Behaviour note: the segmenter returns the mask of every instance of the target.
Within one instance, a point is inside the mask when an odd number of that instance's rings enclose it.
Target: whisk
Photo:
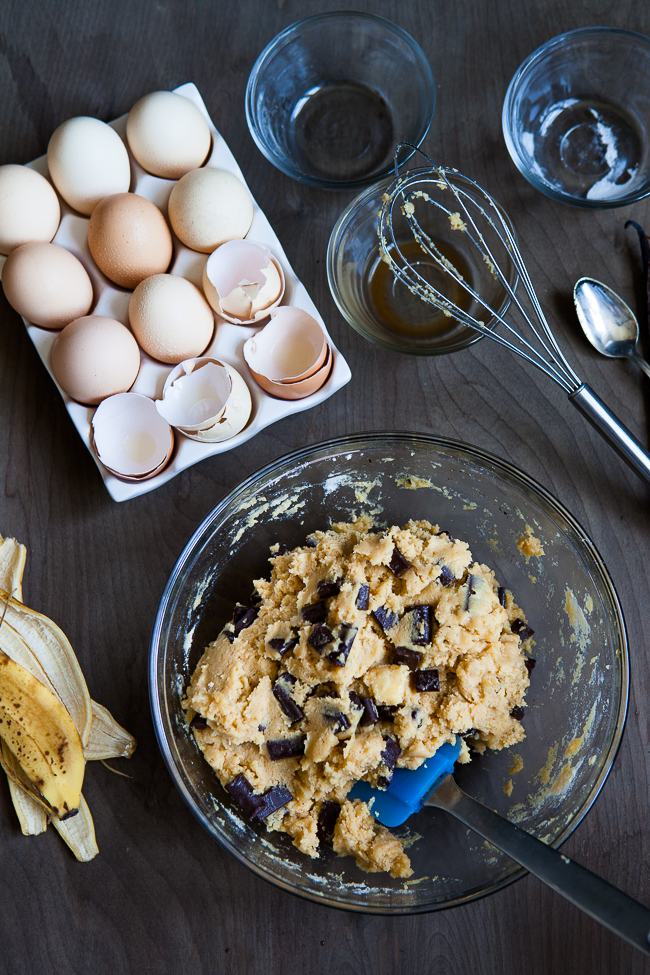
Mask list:
[[[650,454],[611,411],[588,385],[582,382],[565,358],[548,324],[506,216],[494,199],[474,181],[454,170],[438,166],[422,150],[416,149],[430,165],[399,175],[399,155],[402,148],[412,152],[417,148],[403,143],[397,148],[395,156],[395,178],[386,192],[378,214],[378,232],[382,259],[388,264],[394,276],[414,294],[437,307],[444,314],[489,337],[529,362],[560,386],[575,406],[645,483],[650,485]],[[472,285],[441,250],[428,229],[424,230],[423,207],[434,207],[452,229],[464,235],[463,241],[479,252],[481,270],[497,281],[510,300],[504,303],[517,307],[526,328],[520,333],[505,319],[503,311],[495,310],[481,295],[481,289]],[[425,276],[430,261],[472,302],[472,307],[486,312],[490,320],[489,325],[448,297]],[[397,215],[401,226],[406,224],[426,257],[424,262],[413,262],[404,255],[405,242],[394,228]],[[517,292],[517,276],[524,287],[533,314],[524,307]],[[512,284],[503,266],[514,269]],[[502,325],[505,335],[495,330]]]

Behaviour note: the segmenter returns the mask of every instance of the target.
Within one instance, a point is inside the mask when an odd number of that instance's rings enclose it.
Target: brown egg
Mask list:
[[[2,284],[7,300],[16,311],[31,323],[50,329],[60,329],[74,319],[87,314],[93,302],[93,288],[88,274],[82,264],[73,254],[56,244],[44,242],[29,242],[16,247],[7,258],[2,270]]]
[[[166,272],[172,257],[172,237],[164,217],[156,205],[144,198],[133,193],[118,193],[105,198],[93,209],[88,228],[88,242],[91,253],[98,267],[110,280],[124,288],[133,289],[143,280],[151,275]]]
[[[58,383],[71,398],[85,404],[96,405],[108,396],[129,390],[136,378],[140,367],[140,354],[137,343],[130,331],[118,321],[101,315],[91,315],[70,322],[58,336],[52,348],[51,359],[52,370]]]

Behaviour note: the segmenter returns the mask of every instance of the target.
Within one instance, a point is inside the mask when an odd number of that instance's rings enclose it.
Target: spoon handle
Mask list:
[[[643,446],[611,411],[587,384],[582,384],[574,393],[569,394],[569,399],[622,458],[649,487],[650,485],[650,455]]]
[[[634,361],[644,372],[650,378],[650,365],[638,352],[634,351],[627,356]]]
[[[650,910],[606,881],[521,829],[465,793],[458,787],[451,775],[447,775],[425,801],[424,805],[437,807],[451,814],[520,864],[577,907],[646,954],[650,954]]]

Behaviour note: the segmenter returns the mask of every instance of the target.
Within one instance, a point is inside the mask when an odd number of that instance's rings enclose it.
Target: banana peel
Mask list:
[[[67,733],[73,740],[75,730],[82,749],[80,758],[75,750],[77,778],[88,760],[130,757],[136,746],[135,740],[112,716],[106,708],[91,700],[84,677],[72,648],[60,628],[48,618],[22,604],[22,579],[26,558],[26,547],[13,540],[0,537],[0,663],[5,656],[11,660],[9,670],[39,695],[48,701],[54,713],[68,715]],[[98,852],[93,821],[85,799],[80,794],[75,815],[62,818],[57,815],[58,806],[50,801],[36,785],[3,736],[0,742],[0,765],[7,775],[12,800],[24,835],[37,835],[45,830],[50,820],[79,861],[91,860]],[[42,711],[38,711],[35,721],[41,723]]]

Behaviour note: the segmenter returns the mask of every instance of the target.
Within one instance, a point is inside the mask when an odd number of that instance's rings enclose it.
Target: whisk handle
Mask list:
[[[622,458],[649,487],[650,485],[650,455],[642,445],[621,422],[587,384],[582,384],[575,392],[569,395],[569,399]]]

